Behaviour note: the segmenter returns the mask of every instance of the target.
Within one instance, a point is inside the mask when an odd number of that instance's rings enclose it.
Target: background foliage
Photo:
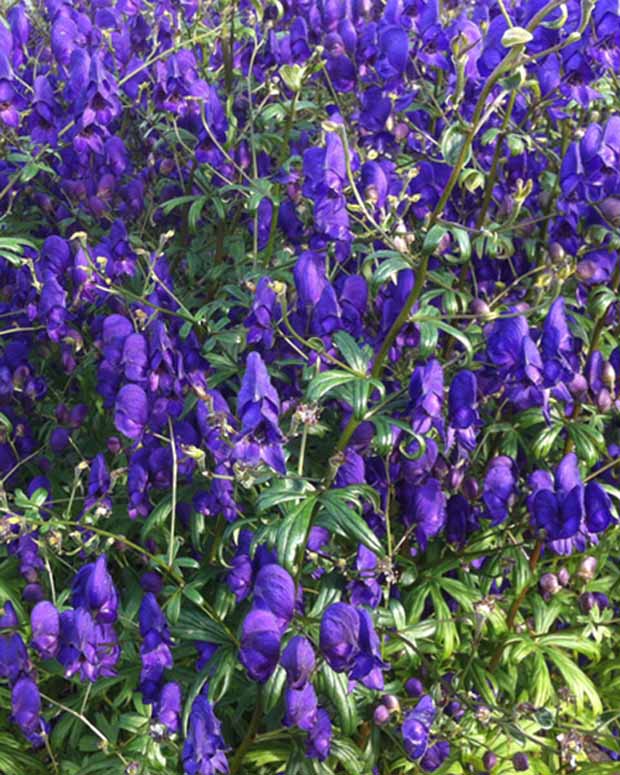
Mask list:
[[[0,770],[15,775],[38,773],[337,773],[618,772],[620,566],[617,515],[620,482],[618,305],[620,200],[620,10],[611,0],[458,3],[415,0],[213,0],[52,0],[9,4],[0,20],[0,604]]]

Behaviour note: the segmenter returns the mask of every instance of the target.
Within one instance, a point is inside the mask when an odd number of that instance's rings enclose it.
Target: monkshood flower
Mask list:
[[[288,643],[284,650],[280,661],[286,672],[287,678],[287,684],[293,689],[297,690],[303,688],[309,680],[315,666],[315,655],[313,646],[308,639],[302,636],[294,636]]]
[[[403,743],[408,756],[413,760],[421,758],[427,750],[428,746],[430,732],[436,713],[434,702],[430,696],[426,695],[421,698],[417,704],[405,717],[402,725],[401,732],[403,739]]]
[[[57,655],[59,647],[60,623],[60,616],[58,611],[52,603],[48,601],[41,601],[35,605],[31,613],[31,626],[32,636],[31,645],[38,653],[42,659],[52,659]]]
[[[318,706],[316,693],[312,684],[309,682],[299,689],[295,689],[291,687],[287,687],[285,691],[285,705],[286,713],[283,722],[285,726],[296,726],[306,731],[311,731],[317,720]]]
[[[261,683],[266,681],[271,675],[277,666],[280,655],[280,651],[282,632],[278,620],[271,612],[262,610],[252,610],[246,617],[243,623],[241,635],[239,657],[241,662],[246,669],[250,678]]]
[[[94,563],[90,563],[82,567],[77,573],[72,586],[72,603],[75,608],[81,607],[90,611],[99,624],[111,624],[116,621],[118,613],[118,595],[113,581],[107,569],[107,559],[106,555],[101,555]]]
[[[188,734],[183,746],[182,755],[183,764],[186,775],[211,775],[228,772],[228,761],[226,755],[227,748],[221,733],[221,725],[214,712],[213,707],[208,698],[208,688],[206,684],[201,693],[193,702],[189,718]]]
[[[139,613],[139,619],[140,633],[143,639],[140,649],[142,668],[140,676],[140,689],[143,695],[143,701],[147,704],[157,703],[160,695],[165,669],[172,669],[173,663],[171,649],[172,641],[166,619],[153,593],[146,593],[142,601]]]
[[[474,373],[467,369],[458,373],[454,378],[450,386],[448,398],[448,423],[446,446],[448,451],[456,444],[458,460],[468,459],[476,445],[477,432],[480,425],[480,420],[477,408],[477,381]]]
[[[99,453],[92,462],[89,476],[87,496],[84,502],[84,513],[96,506],[104,513],[108,512],[112,506],[112,502],[108,495],[111,485],[111,477],[103,454]]]
[[[238,461],[254,466],[262,462],[284,475],[286,471],[282,442],[284,438],[279,427],[280,400],[277,392],[272,384],[266,367],[260,355],[254,351],[248,355],[245,371],[238,396],[238,413],[241,423],[241,430],[235,441],[234,458]]]
[[[506,519],[513,504],[516,496],[517,470],[514,462],[509,456],[498,456],[490,462],[485,478],[483,488],[483,498],[489,517],[492,521],[492,525],[498,525]]]
[[[30,673],[31,667],[27,650],[21,635],[14,631],[19,625],[17,614],[11,602],[5,601],[0,618],[0,678],[8,679],[10,685],[14,684],[21,675]]]
[[[12,720],[18,725],[25,736],[35,748],[43,745],[45,736],[48,731],[48,726],[41,716],[41,698],[38,687],[33,679],[29,677],[22,677],[13,685],[11,696]]]
[[[487,336],[487,359],[495,368],[486,371],[491,383],[482,387],[485,392],[493,392],[505,387],[507,397],[518,408],[523,410],[536,406],[545,406],[548,398],[544,383],[544,365],[539,351],[530,334],[526,319],[522,316],[505,318],[495,321],[485,332]]]
[[[450,754],[450,744],[446,741],[439,741],[433,745],[428,749],[420,761],[420,766],[424,772],[433,772],[439,768],[448,757]]]
[[[323,708],[319,708],[317,712],[317,719],[309,733],[307,739],[306,753],[310,758],[324,761],[329,755],[331,747],[332,731],[332,726],[330,717],[327,711]]]
[[[551,306],[544,322],[541,344],[541,353],[544,364],[544,376],[548,383],[554,385],[560,381],[569,381],[578,369],[578,364],[576,356],[576,342],[571,334],[566,316],[564,299],[560,296]]]
[[[153,710],[154,718],[160,723],[164,725],[170,734],[174,734],[178,732],[180,728],[180,717],[182,709],[182,698],[181,689],[178,683],[174,682],[167,682],[162,688],[158,700],[155,704]]]
[[[358,548],[356,560],[356,569],[359,577],[348,585],[351,603],[356,606],[365,605],[371,608],[375,608],[379,605],[382,595],[382,589],[377,577],[378,574],[377,569],[378,561],[376,555],[362,544]]]
[[[264,277],[257,283],[254,299],[250,313],[245,320],[244,324],[248,330],[247,340],[248,344],[261,344],[269,350],[274,344],[274,324],[280,318],[280,308],[277,302],[277,296],[270,278]]]
[[[134,440],[140,438],[144,432],[149,416],[149,403],[147,395],[143,388],[136,384],[131,383],[123,386],[116,397],[114,420],[117,429],[127,437]]]
[[[425,365],[416,367],[412,375],[409,386],[409,395],[411,400],[413,429],[416,433],[425,434],[434,426],[441,434],[443,431],[443,422],[442,417],[444,384],[442,367],[438,360],[432,359]]]
[[[560,175],[562,193],[566,202],[570,203],[579,210],[591,203],[600,203],[608,197],[617,194],[618,164],[620,157],[620,116],[611,116],[604,128],[595,123],[590,125],[581,139],[571,144],[563,160]]]
[[[120,650],[116,633],[112,624],[98,624],[89,611],[83,608],[60,613],[60,644],[57,659],[65,669],[65,674],[68,678],[79,672],[80,679],[94,682],[101,677],[111,677],[116,675],[116,665],[120,656]]]
[[[273,563],[262,566],[257,575],[254,587],[254,599],[252,609],[243,622],[240,646],[240,659],[252,679],[261,682],[266,681],[276,668],[280,655],[281,639],[293,616],[295,607],[295,583],[286,570]]]
[[[444,527],[446,522],[446,498],[439,480],[428,477],[424,483],[413,486],[406,485],[401,491],[400,498],[403,510],[405,523],[409,526],[416,525],[416,536],[422,550],[426,548],[429,539],[438,535]]]
[[[572,538],[578,532],[585,514],[584,499],[584,486],[580,477],[577,456],[569,452],[557,466],[554,482],[548,472],[536,471],[529,479],[534,491],[529,500],[530,508],[535,528],[543,531],[550,542]]]
[[[383,689],[383,676],[382,671],[386,666],[379,656],[379,640],[368,612],[345,603],[335,603],[328,607],[322,617],[320,628],[320,648],[330,666],[337,672],[346,672],[352,680],[360,680],[368,688]]]

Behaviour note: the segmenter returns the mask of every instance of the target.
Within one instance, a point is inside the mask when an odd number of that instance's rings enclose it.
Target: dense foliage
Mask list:
[[[8,0],[0,29],[0,771],[9,775],[164,774],[405,775],[409,773],[620,772],[620,547],[617,512],[620,489],[620,259],[620,7],[617,0],[484,0],[470,4],[450,0]]]

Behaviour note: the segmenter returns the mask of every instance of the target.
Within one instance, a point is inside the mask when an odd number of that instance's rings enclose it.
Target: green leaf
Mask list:
[[[361,374],[366,374],[369,362],[369,356],[365,354],[352,336],[345,331],[341,330],[333,334],[332,338],[348,365],[353,369]]]
[[[304,544],[309,530],[310,522],[316,503],[316,497],[308,497],[296,508],[284,518],[277,531],[276,546],[279,562],[294,576],[297,572],[297,565],[300,549]]]
[[[359,724],[359,720],[354,695],[348,692],[348,679],[344,674],[335,672],[330,666],[325,663],[321,667],[319,674],[319,682],[321,689],[331,701],[335,707],[338,714],[340,726],[344,735],[350,735],[354,734]]]
[[[528,680],[526,681],[529,691],[530,702],[537,707],[543,706],[551,697],[553,693],[553,689],[549,672],[545,658],[540,652],[534,652],[528,660],[529,666],[527,670]]]
[[[168,495],[161,500],[153,510],[142,527],[140,535],[141,539],[143,543],[153,530],[163,525],[171,512],[172,508],[172,496]]]
[[[442,136],[440,146],[442,154],[447,164],[451,166],[455,166],[459,159],[463,147],[468,137],[458,125],[447,126],[447,128]],[[468,163],[471,157],[471,146],[470,142],[465,157],[464,165]]]
[[[339,370],[331,370],[319,374],[314,377],[308,386],[307,393],[308,400],[315,401],[319,400],[333,389],[357,379],[356,375]]]
[[[556,648],[546,648],[545,653],[549,660],[553,662],[562,675],[568,687],[574,695],[577,708],[580,712],[583,709],[585,700],[588,700],[595,715],[602,713],[603,707],[598,693],[590,678],[580,669],[564,651]]]
[[[385,557],[385,550],[377,537],[357,511],[348,507],[338,499],[331,497],[329,492],[319,498],[323,508],[319,516],[320,523],[325,527],[344,537],[350,538],[357,543],[361,543],[376,554]]]
[[[436,251],[444,237],[448,232],[447,228],[438,224],[434,224],[425,236],[423,244],[423,251],[426,256],[432,254]]]
[[[276,669],[265,683],[262,692],[262,700],[264,713],[269,714],[277,705],[281,698],[286,680],[286,672],[282,666],[278,665]]]
[[[301,88],[305,72],[305,68],[297,64],[292,65],[281,65],[279,72],[280,76],[288,88],[294,92],[299,92]]]
[[[525,45],[533,39],[533,34],[526,29],[521,27],[511,27],[502,35],[501,42],[504,47],[509,48],[521,45]]]

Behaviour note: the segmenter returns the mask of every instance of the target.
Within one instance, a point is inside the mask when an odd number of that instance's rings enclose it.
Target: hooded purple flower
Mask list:
[[[288,643],[282,654],[281,663],[287,674],[287,682],[290,687],[297,690],[302,688],[309,680],[315,665],[315,656],[313,647],[309,640],[302,636],[294,636]]]
[[[41,697],[35,681],[29,677],[23,677],[18,680],[13,687],[11,696],[12,708],[12,719],[20,728],[26,737],[35,748],[43,745],[43,736],[47,734],[47,725],[41,717]]]
[[[532,477],[536,489],[530,500],[532,514],[535,525],[539,530],[544,530],[548,539],[552,541],[571,538],[579,531],[584,514],[584,488],[579,473],[577,456],[573,453],[569,453],[562,460],[556,469],[555,482],[555,487],[551,486],[550,480],[536,479]]]
[[[413,430],[422,434],[427,433],[433,425],[441,430],[443,423],[441,416],[443,404],[443,370],[438,360],[432,359],[425,365],[416,367],[410,380],[409,393],[412,404]]]
[[[324,761],[330,753],[332,733],[332,726],[330,717],[325,709],[319,707],[316,721],[308,734],[306,751],[308,756],[312,759],[317,759],[320,761]]]
[[[405,750],[411,759],[418,759],[424,755],[427,749],[431,727],[436,714],[435,706],[430,696],[426,695],[419,700],[413,711],[412,709],[405,717],[401,729]]]
[[[383,679],[381,671],[385,666],[379,655],[379,641],[369,614],[364,610],[345,603],[336,603],[329,606],[323,614],[320,627],[320,648],[330,666],[337,672],[347,672],[353,680],[361,680],[368,688],[379,689],[383,688]]]
[[[451,448],[455,442],[459,459],[467,459],[475,447],[477,431],[480,424],[480,420],[477,409],[477,381],[474,373],[468,370],[463,370],[454,377],[450,386],[448,401],[449,423],[447,447]]]
[[[420,761],[420,766],[423,771],[428,772],[433,772],[441,766],[450,754],[450,744],[446,741],[440,741],[429,747]]]
[[[194,700],[189,718],[188,734],[183,746],[182,755],[184,770],[187,775],[211,775],[228,772],[228,763],[226,755],[227,748],[221,733],[221,725],[215,714],[212,706],[208,699],[208,688],[206,684],[201,694]]]
[[[311,731],[317,720],[317,697],[312,683],[308,682],[302,688],[296,689],[288,686],[285,692],[285,702],[286,714],[284,720],[284,726],[295,726],[307,731]]]
[[[282,567],[274,563],[270,563],[261,567],[256,577],[254,588],[254,601],[253,605],[255,609],[268,611],[273,614],[282,630],[286,628],[293,616],[295,605],[295,584],[289,573]]]
[[[514,501],[517,479],[515,462],[509,457],[505,456],[500,456],[493,459],[490,463],[485,477],[483,491],[483,499],[490,517],[494,526],[499,524],[505,520]]]
[[[147,424],[149,412],[148,398],[144,390],[136,384],[127,384],[121,388],[116,399],[114,420],[117,429],[130,439],[137,439],[141,437]]]
[[[35,605],[31,613],[32,647],[36,649],[42,659],[52,659],[57,655],[59,647],[60,619],[59,613],[53,604],[48,601],[41,601]]]
[[[239,659],[246,669],[251,679],[263,683],[269,678],[277,666],[280,655],[280,648],[282,633],[278,620],[269,610],[251,610],[244,620],[241,634]]]
[[[140,676],[140,686],[143,696],[143,701],[147,704],[157,703],[160,697],[163,681],[163,676],[166,669],[172,669],[173,661],[171,650],[172,641],[166,619],[158,603],[154,594],[149,592],[144,597],[141,604],[139,614],[140,633],[143,639],[140,649],[142,668]]]
[[[72,588],[72,601],[75,608],[81,607],[90,610],[97,622],[103,624],[110,624],[116,621],[118,613],[118,595],[112,579],[107,569],[107,559],[105,555],[101,555],[95,562],[82,567],[75,577]]]
[[[283,437],[278,424],[280,405],[278,394],[272,384],[266,367],[260,355],[251,351],[246,362],[246,369],[238,396],[238,414],[241,421],[241,431],[235,444],[235,459],[256,467],[261,461],[280,473],[285,475],[286,469],[282,445]]]

